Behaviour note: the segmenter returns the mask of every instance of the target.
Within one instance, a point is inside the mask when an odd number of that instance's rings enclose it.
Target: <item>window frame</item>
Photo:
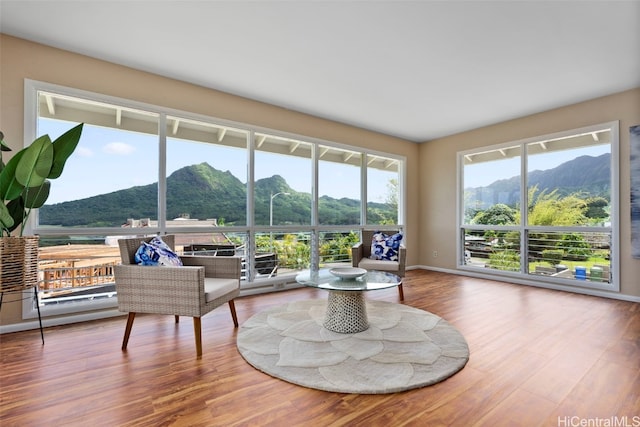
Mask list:
[[[513,282],[564,290],[590,289],[620,292],[619,246],[620,242],[619,225],[619,122],[617,120],[564,131],[462,151],[457,153],[456,235],[456,269],[482,275],[503,276]],[[611,154],[610,173],[610,217],[611,225],[607,227],[579,226],[537,226],[528,224],[527,208],[528,186],[528,144],[538,143],[554,139],[570,137],[576,135],[604,130],[608,129],[611,133],[610,150]],[[516,146],[520,147],[520,225],[477,225],[465,223],[465,190],[464,175],[465,157],[488,151],[510,148]],[[583,281],[547,276],[539,276],[528,273],[528,234],[543,231],[562,232],[609,232],[611,237],[610,252],[610,263],[611,281],[607,283],[603,282]],[[489,272],[466,264],[465,259],[465,233],[469,230],[483,230],[516,231],[520,233],[520,271],[512,272],[493,269]]]
[[[398,162],[398,224],[379,225],[380,230],[404,230],[406,214],[406,156],[398,155],[291,133],[169,108],[34,80],[25,79],[24,90],[24,134],[26,142],[34,140],[37,133],[38,113],[38,93],[41,91],[149,112],[159,116],[157,137],[159,141],[158,189],[160,194],[158,204],[158,226],[144,229],[145,234],[166,234],[202,231],[202,228],[172,227],[166,223],[166,209],[167,117],[178,117],[233,128],[247,132],[247,225],[225,227],[225,232],[246,233],[248,245],[255,241],[256,233],[273,232],[307,232],[311,234],[311,268],[317,267],[319,255],[319,236],[324,232],[360,230],[372,226],[367,224],[366,207],[366,160],[369,156],[388,159]],[[275,138],[294,139],[310,144],[312,149],[311,175],[312,194],[311,223],[307,225],[276,225],[272,227],[255,224],[254,188],[255,180],[255,134],[267,134]],[[318,220],[318,146],[323,146],[358,152],[363,160],[360,168],[365,179],[361,186],[362,208],[360,224],[340,225],[320,224]],[[38,215],[36,211],[31,216],[25,230],[25,234],[42,234],[48,236],[62,235],[67,236],[97,235],[106,237],[139,234],[141,230],[131,229],[127,232],[119,227],[92,227],[52,229],[38,226]],[[78,304],[73,307],[50,306],[41,308],[43,317],[115,308],[115,301],[95,303]],[[292,282],[292,277],[283,276],[278,278],[255,281],[249,276],[244,287],[241,286],[241,293],[254,293],[256,287],[266,292],[280,290],[283,284]],[[23,305],[23,318],[34,318],[38,315],[31,301],[24,300]],[[252,254],[247,254],[248,261]]]

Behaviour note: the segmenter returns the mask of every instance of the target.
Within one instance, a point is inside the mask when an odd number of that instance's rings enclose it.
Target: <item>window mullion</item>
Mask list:
[[[255,179],[255,131],[249,130],[247,137],[247,183],[246,187],[247,195],[246,203],[247,205],[246,216],[247,220],[248,234],[245,251],[246,273],[247,282],[254,282],[256,272],[255,267],[256,241],[255,218],[254,210],[255,202],[255,193],[254,189]]]
[[[161,113],[158,118],[158,131],[159,151],[158,174],[158,227],[162,235],[166,230],[166,195],[167,187],[166,183],[167,179],[166,174],[167,169],[166,165],[167,161],[167,139],[166,135],[167,119],[165,113]]]
[[[360,191],[361,197],[361,225],[365,225],[368,224],[367,211],[368,202],[367,187],[367,162],[369,155],[365,153],[361,157],[361,187]]]
[[[528,252],[528,206],[529,202],[528,189],[528,152],[527,145],[523,143],[520,147],[521,157],[521,169],[520,174],[521,178],[520,183],[520,217],[521,215],[520,224],[520,259],[521,273],[525,274],[529,271]]]

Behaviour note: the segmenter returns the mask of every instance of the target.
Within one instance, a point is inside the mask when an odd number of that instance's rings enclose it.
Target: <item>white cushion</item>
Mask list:
[[[364,258],[359,262],[358,267],[368,270],[391,271],[389,272],[399,271],[399,261],[373,260],[368,258]]]
[[[204,278],[205,298],[206,302],[209,302],[218,298],[219,298],[228,293],[231,292],[239,287],[239,283],[238,279],[222,278]]]

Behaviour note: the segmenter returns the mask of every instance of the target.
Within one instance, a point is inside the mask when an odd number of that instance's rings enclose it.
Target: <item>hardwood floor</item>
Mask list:
[[[388,395],[354,395],[324,392],[293,385],[255,370],[239,355],[235,345],[236,331],[226,304],[202,319],[204,357],[196,359],[192,320],[184,317],[175,325],[173,316],[138,315],[134,324],[127,352],[120,351],[126,317],[116,318],[44,329],[46,344],[42,346],[38,330],[0,335],[0,426],[345,426],[570,426],[596,419],[623,420],[629,425],[640,426],[640,304],[560,292],[427,271],[409,271],[404,283],[404,303],[440,315],[460,330],[468,341],[471,354],[467,367],[449,379],[429,387]],[[323,290],[298,289],[290,291],[246,297],[235,300],[240,323],[261,310],[294,299],[327,298]],[[399,302],[397,289],[369,292],[367,298]]]

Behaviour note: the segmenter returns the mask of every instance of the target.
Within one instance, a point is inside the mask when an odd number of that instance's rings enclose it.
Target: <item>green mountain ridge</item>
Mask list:
[[[592,156],[581,156],[561,164],[556,167],[544,171],[539,170],[531,171],[528,176],[528,183],[530,187],[537,186],[539,192],[545,191],[549,192],[556,189],[561,196],[579,193],[585,196],[602,197],[610,201],[610,154],[606,153],[596,157]],[[510,178],[498,180],[486,186],[465,188],[465,203],[469,206],[489,206],[497,203],[501,203],[511,206],[516,206],[520,201],[520,176],[515,176]]]
[[[220,171],[205,162],[177,169],[167,179],[167,219],[186,217],[202,220],[215,218],[227,225],[246,225],[246,185],[228,171]],[[117,227],[125,223],[128,218],[157,218],[158,183],[153,183],[77,200],[43,206],[39,212],[40,225],[78,227]],[[271,195],[280,192],[287,193],[273,199],[273,225],[294,224],[309,224],[311,216],[311,194],[293,190],[280,174],[255,181],[255,220],[257,225],[268,225]],[[351,199],[336,199],[323,195],[319,201],[319,213],[322,223],[339,225],[360,224],[360,201]],[[380,203],[368,203],[369,210],[372,214],[372,222],[379,222],[387,218],[395,218],[396,214],[392,206]]]

